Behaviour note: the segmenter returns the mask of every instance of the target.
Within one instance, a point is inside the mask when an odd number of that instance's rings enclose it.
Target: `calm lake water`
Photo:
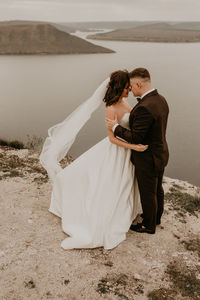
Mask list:
[[[177,44],[165,43],[147,43],[103,41],[94,41],[98,44],[112,49],[117,52],[113,54],[70,55],[36,56],[0,56],[0,82],[1,86],[0,113],[0,138],[27,140],[27,135],[35,135],[41,137],[46,137],[48,128],[61,121],[81,103],[89,97],[100,83],[114,70],[125,68],[129,70],[142,66],[148,68],[151,73],[153,86],[166,97],[170,107],[170,112],[167,135],[170,151],[170,160],[165,174],[170,177],[185,180],[200,186],[200,98],[199,94],[200,80],[200,64],[199,59],[200,43]],[[102,101],[102,105],[80,132],[70,152],[75,158],[106,136],[106,129],[104,123],[104,115],[105,109]],[[129,102],[133,107],[137,102],[130,93]]]

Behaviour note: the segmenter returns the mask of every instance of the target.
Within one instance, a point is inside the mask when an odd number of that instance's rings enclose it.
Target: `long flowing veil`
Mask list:
[[[40,161],[42,165],[46,170],[51,181],[53,182],[56,176],[62,169],[59,163],[66,155],[74,142],[77,135],[80,130],[89,119],[90,119],[91,115],[101,104],[106,91],[106,87],[109,81],[108,77],[96,90],[91,97],[86,100],[69,115],[63,122],[59,123],[48,129],[48,135],[44,142],[42,150],[40,156]]]

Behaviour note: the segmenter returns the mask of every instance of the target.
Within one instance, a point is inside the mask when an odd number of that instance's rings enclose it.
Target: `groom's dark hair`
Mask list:
[[[129,78],[140,77],[145,79],[149,79],[149,80],[151,79],[150,74],[148,70],[144,68],[137,68],[133,70],[134,71],[129,72]]]

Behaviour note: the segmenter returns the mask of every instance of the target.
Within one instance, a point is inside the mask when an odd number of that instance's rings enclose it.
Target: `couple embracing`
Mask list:
[[[69,235],[61,244],[64,249],[104,247],[106,249],[112,249],[124,240],[129,229],[137,233],[154,234],[156,230],[156,226],[160,224],[164,206],[164,192],[162,186],[163,173],[168,161],[168,148],[166,140],[166,131],[169,109],[165,98],[159,94],[157,90],[152,88],[150,74],[146,68],[137,68],[131,72],[123,71],[116,71],[112,73],[109,79],[105,80],[89,99],[82,104],[66,119],[62,122],[49,129],[49,135],[44,144],[39,160],[46,169],[53,184],[50,207],[49,211],[61,218],[63,231]],[[108,129],[108,136],[80,156],[63,170],[58,163],[66,154],[73,143],[77,134],[93,113],[99,106],[103,99],[106,105],[106,125]],[[139,102],[132,109],[126,100],[130,90]],[[133,224],[134,219],[141,214],[141,223]]]

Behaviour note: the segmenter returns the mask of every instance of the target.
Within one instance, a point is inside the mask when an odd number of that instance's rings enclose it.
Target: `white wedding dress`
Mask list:
[[[108,137],[106,137],[79,157],[57,174],[54,182],[49,211],[62,219],[62,230],[69,235],[61,244],[63,249],[104,247],[106,249],[112,249],[125,239],[130,226],[135,217],[142,211],[141,207],[138,187],[136,179],[134,175],[134,167],[130,160],[131,150],[123,148],[111,143]],[[129,128],[129,113],[126,113],[119,123],[124,127]]]

